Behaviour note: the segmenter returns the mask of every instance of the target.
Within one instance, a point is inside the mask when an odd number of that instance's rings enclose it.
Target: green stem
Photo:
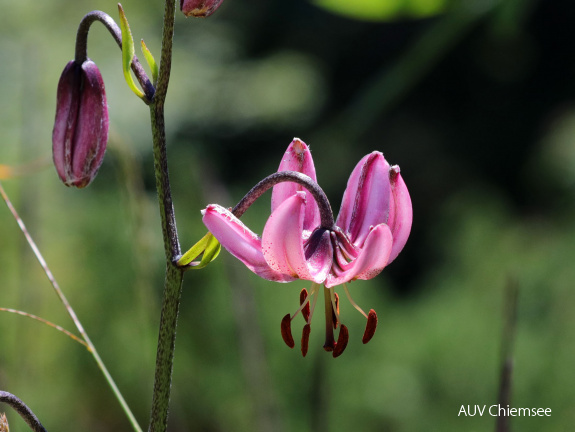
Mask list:
[[[169,263],[166,270],[166,276],[157,350],[156,365],[152,406],[150,419],[149,432],[165,432],[167,428],[167,424],[173,364],[178,313],[182,288],[183,274],[180,269]]]
[[[175,0],[166,0],[165,4],[164,25],[160,66],[155,96],[150,107],[153,142],[154,165],[156,182],[160,211],[166,259],[170,262],[175,262],[181,253],[178,237],[168,172],[164,112],[164,107],[171,71],[172,44],[173,40],[175,15]]]
[[[164,114],[164,105],[170,77],[175,14],[175,0],[166,0],[165,5],[161,59],[156,92],[150,108],[153,140],[154,166],[166,260],[166,274],[157,350],[153,395],[149,428],[149,432],[165,432],[167,428],[168,411],[170,394],[178,313],[183,280],[183,269],[176,265],[177,260],[181,254],[172,200],[168,171]]]

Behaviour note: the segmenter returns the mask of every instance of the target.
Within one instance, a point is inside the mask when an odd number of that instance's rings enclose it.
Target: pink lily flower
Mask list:
[[[349,298],[346,283],[358,279],[372,279],[396,258],[405,245],[411,229],[412,211],[410,196],[397,166],[390,166],[381,152],[372,152],[360,160],[350,176],[343,198],[339,214],[335,222],[325,222],[317,202],[302,184],[289,181],[273,185],[272,200],[272,212],[260,237],[248,228],[229,210],[216,204],[209,205],[203,212],[203,222],[225,248],[255,273],[266,279],[281,282],[303,279],[313,281],[311,294],[302,291],[300,303],[307,322],[302,340],[302,353],[306,354],[311,316],[309,309],[310,299],[319,292],[319,286],[324,285],[324,295],[331,301],[331,313],[326,310],[327,327],[337,327],[339,322],[338,299],[333,287],[343,285]],[[293,171],[305,174],[314,184],[316,175],[310,151],[304,142],[295,138],[288,148],[280,164],[278,172]],[[327,335],[325,350],[334,351],[334,356],[341,354],[347,343],[347,328],[342,326],[337,344],[333,339],[333,331]],[[364,338],[364,344],[374,335],[377,319],[373,309],[367,316],[351,299],[353,305],[369,319]],[[293,347],[290,324],[293,317],[287,316],[282,323],[282,334],[287,344]]]

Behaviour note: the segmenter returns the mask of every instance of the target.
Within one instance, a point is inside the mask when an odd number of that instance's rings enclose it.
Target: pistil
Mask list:
[[[325,342],[323,347],[326,351],[330,352],[334,350],[335,346],[335,342],[333,330],[334,330],[333,309],[330,292],[330,290],[324,286],[323,290],[324,292],[324,303],[326,322],[326,335]]]

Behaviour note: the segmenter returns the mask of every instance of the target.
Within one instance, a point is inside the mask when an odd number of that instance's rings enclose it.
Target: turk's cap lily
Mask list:
[[[289,182],[274,185],[272,196],[272,212],[260,237],[246,226],[229,210],[216,204],[209,205],[203,212],[203,222],[225,248],[255,273],[269,281],[288,282],[297,279],[306,279],[330,287],[357,279],[371,279],[381,272],[385,266],[395,259],[406,243],[411,227],[412,216],[411,201],[398,167],[391,167],[380,152],[374,152],[361,159],[350,176],[336,223],[333,227],[319,227],[320,214],[317,204],[301,185]],[[308,147],[300,139],[293,139],[281,163],[278,171],[298,171],[316,180],[315,170]]]
[[[286,344],[293,349],[295,345],[291,332],[291,322],[300,311],[306,321],[301,338],[301,353],[307,355],[312,314],[322,286],[325,300],[326,328],[325,351],[331,351],[334,357],[339,356],[347,346],[349,331],[339,320],[339,298],[335,290],[336,285],[342,285],[351,303],[368,320],[362,342],[367,343],[375,333],[378,317],[373,309],[366,314],[352,299],[346,283],[358,279],[372,279],[396,258],[406,244],[412,224],[412,211],[411,200],[398,166],[390,166],[381,152],[372,152],[361,159],[354,169],[348,181],[337,220],[334,221],[330,206],[316,181],[316,175],[311,153],[304,142],[296,138],[291,143],[282,159],[278,171],[257,184],[232,211],[214,203],[202,211],[204,224],[226,249],[260,277],[277,282],[288,282],[299,279],[312,281],[311,293],[304,289],[300,292],[300,307],[293,315],[287,314],[281,322],[281,334]],[[260,237],[240,221],[239,217],[251,203],[273,184],[271,212]],[[333,333],[339,326],[340,330],[336,341]]]
[[[85,187],[94,179],[103,160],[107,144],[109,123],[107,102],[103,80],[99,70],[95,63],[88,59],[81,64],[73,60],[68,63],[60,78],[57,91],[57,105],[52,140],[53,159],[58,175],[65,185],[81,188]]]

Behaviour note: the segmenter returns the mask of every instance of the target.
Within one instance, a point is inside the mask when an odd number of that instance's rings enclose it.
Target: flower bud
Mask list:
[[[58,85],[56,114],[52,140],[53,144],[53,160],[60,179],[68,186],[83,188],[90,184],[95,177],[103,159],[107,144],[109,120],[105,91],[102,77],[95,63],[88,59],[81,64],[73,60],[67,64],[62,74]]]
[[[223,0],[180,0],[180,8],[183,13],[187,16],[202,17],[206,17],[210,15],[216,11],[221,4]]]

